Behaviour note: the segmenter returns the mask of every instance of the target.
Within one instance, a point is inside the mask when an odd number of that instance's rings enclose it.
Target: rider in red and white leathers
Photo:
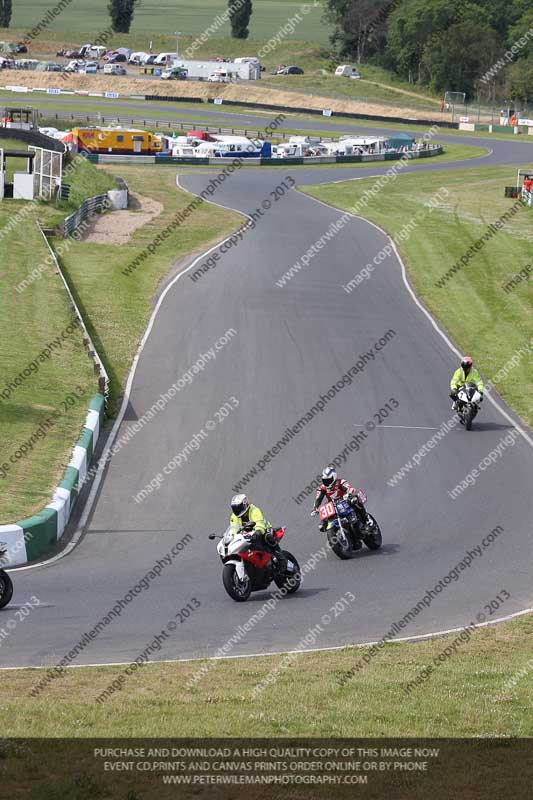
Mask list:
[[[367,513],[362,500],[358,492],[345,480],[338,477],[334,467],[328,466],[322,471],[322,483],[316,492],[314,507],[315,511],[323,503],[325,499],[332,500],[346,499],[355,511],[359,521],[364,529],[372,526],[372,521]],[[325,520],[320,524],[320,530],[325,531],[329,522]]]

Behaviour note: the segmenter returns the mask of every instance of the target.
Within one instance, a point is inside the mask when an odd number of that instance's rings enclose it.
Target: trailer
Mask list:
[[[75,152],[88,152],[92,154],[137,154],[150,155],[161,153],[163,146],[160,137],[144,130],[117,128],[80,128],[76,127],[62,139],[69,148]]]
[[[172,68],[180,68],[187,70],[188,78],[206,80],[211,76],[222,71],[226,74],[229,80],[258,80],[261,76],[261,65],[257,62],[238,62],[232,61],[223,63],[215,61],[184,60],[175,58],[172,64]]]

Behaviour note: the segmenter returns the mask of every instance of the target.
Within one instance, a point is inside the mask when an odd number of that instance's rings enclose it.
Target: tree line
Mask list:
[[[470,101],[478,97],[486,102],[503,96],[516,100],[533,100],[533,10],[531,0],[325,0],[325,20],[333,26],[331,42],[337,55],[359,62],[373,63],[391,70],[402,78],[440,93],[447,90],[465,92]]]

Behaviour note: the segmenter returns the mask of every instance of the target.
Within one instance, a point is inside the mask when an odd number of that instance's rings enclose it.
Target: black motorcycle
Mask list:
[[[327,501],[311,513],[312,516],[319,514],[322,523],[327,522],[326,532],[329,545],[337,557],[343,560],[350,559],[355,552],[361,548],[363,543],[371,550],[378,550],[382,544],[382,536],[380,528],[374,517],[368,514],[372,524],[369,529],[363,529],[358,517],[350,501],[345,499]],[[360,500],[362,503],[366,502],[366,496],[362,490],[358,490]]]
[[[0,568],[0,609],[8,605],[12,598],[13,592],[13,585],[10,577],[4,570]],[[0,551],[0,564],[4,559],[7,551],[4,549]]]

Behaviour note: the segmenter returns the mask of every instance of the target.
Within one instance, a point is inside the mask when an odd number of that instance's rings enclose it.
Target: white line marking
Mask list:
[[[420,426],[394,425],[389,425],[379,424],[375,426],[375,429],[384,428],[412,429],[433,430],[440,430],[436,427]],[[357,427],[362,427],[367,423],[352,423]]]
[[[144,666],[173,663],[185,663],[209,661],[219,661],[281,655],[293,653],[313,653],[364,648],[378,644],[383,640],[376,640],[368,642],[353,644],[348,644],[319,648],[313,648],[302,650],[287,650],[223,656],[168,659],[146,662]],[[465,626],[461,626],[430,633],[416,635],[389,640],[388,644],[412,642],[439,637],[464,630]],[[533,606],[497,619],[473,625],[474,628],[482,628],[508,621],[517,617],[533,612]],[[124,662],[106,662],[86,664],[68,665],[64,669],[80,669],[90,667],[115,666],[123,666],[131,664],[131,660]],[[40,666],[26,666],[0,667],[0,671],[52,669],[54,665],[44,665]]]

